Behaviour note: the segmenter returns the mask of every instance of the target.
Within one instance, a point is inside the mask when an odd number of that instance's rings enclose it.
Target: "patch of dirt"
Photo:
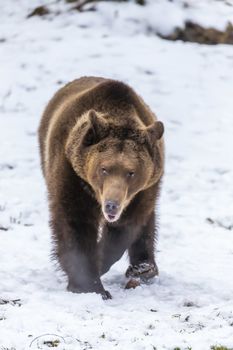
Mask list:
[[[233,224],[231,223],[223,223],[222,221],[213,219],[211,218],[206,218],[206,220],[209,224],[223,228],[227,230],[232,230],[233,228]]]
[[[9,227],[3,226],[0,224],[0,230],[3,231],[8,231],[9,229]],[[0,303],[1,303],[1,302],[0,301]]]
[[[21,305],[21,300],[19,299],[11,300],[1,299],[0,297],[0,305],[4,305],[9,304],[13,306],[21,306],[22,304]]]
[[[227,24],[225,31],[221,31],[214,28],[205,28],[198,24],[194,23],[190,21],[186,21],[184,29],[179,27],[175,29],[173,33],[167,36],[159,34],[160,37],[164,39],[173,41],[180,40],[186,42],[195,42],[195,43],[212,45],[221,44],[228,44],[233,45],[233,25],[230,23]]]
[[[45,6],[38,6],[40,7],[36,7],[32,12],[28,14],[27,18],[29,18],[35,16],[44,16],[49,14],[50,13],[49,9]]]
[[[44,341],[43,344],[49,347],[58,347],[60,343],[60,341],[58,340],[52,340],[48,341]]]

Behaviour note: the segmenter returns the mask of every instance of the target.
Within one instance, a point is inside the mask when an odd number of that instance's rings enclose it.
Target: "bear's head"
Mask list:
[[[162,174],[163,170],[163,155],[162,151],[161,140],[164,130],[163,124],[159,121],[155,121],[151,126],[143,127],[130,119],[128,124],[117,124],[113,122],[111,118],[105,117],[98,114],[94,111],[90,111],[89,113],[79,120],[73,128],[68,138],[66,145],[66,155],[76,173],[90,185],[94,192],[97,200],[101,206],[104,217],[109,222],[114,222],[118,220],[123,212],[138,192],[148,188],[158,181]]]

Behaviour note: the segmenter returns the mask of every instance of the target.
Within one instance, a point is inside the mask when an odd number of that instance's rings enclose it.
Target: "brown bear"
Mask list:
[[[159,274],[154,257],[156,237],[155,208],[159,193],[164,167],[163,125],[139,96],[127,85],[118,81],[97,77],[82,77],[61,88],[50,101],[43,115],[39,130],[39,138],[42,168],[48,191],[52,233],[55,244],[54,253],[68,278],[68,290],[75,292],[94,292],[102,294],[103,298],[111,298],[110,294],[104,290],[100,277],[128,250],[130,265],[125,275],[129,277],[140,277],[145,280]]]

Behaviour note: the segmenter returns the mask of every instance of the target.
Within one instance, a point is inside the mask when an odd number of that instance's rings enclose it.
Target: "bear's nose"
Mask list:
[[[105,202],[105,204],[104,208],[106,213],[110,215],[116,215],[119,208],[119,204],[115,201],[109,200]]]

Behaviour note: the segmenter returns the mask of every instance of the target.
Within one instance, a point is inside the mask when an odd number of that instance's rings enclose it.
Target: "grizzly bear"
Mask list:
[[[50,101],[43,115],[39,129],[39,138],[42,168],[48,191],[52,234],[54,241],[54,253],[68,279],[68,290],[75,292],[95,292],[101,294],[104,299],[111,297],[102,285],[100,277],[107,272],[114,263],[121,258],[124,252],[128,250],[130,265],[126,272],[127,277],[138,277],[145,281],[158,274],[154,254],[156,239],[156,203],[158,199],[164,167],[163,125],[130,86],[118,81],[97,77],[82,77],[61,88]]]

